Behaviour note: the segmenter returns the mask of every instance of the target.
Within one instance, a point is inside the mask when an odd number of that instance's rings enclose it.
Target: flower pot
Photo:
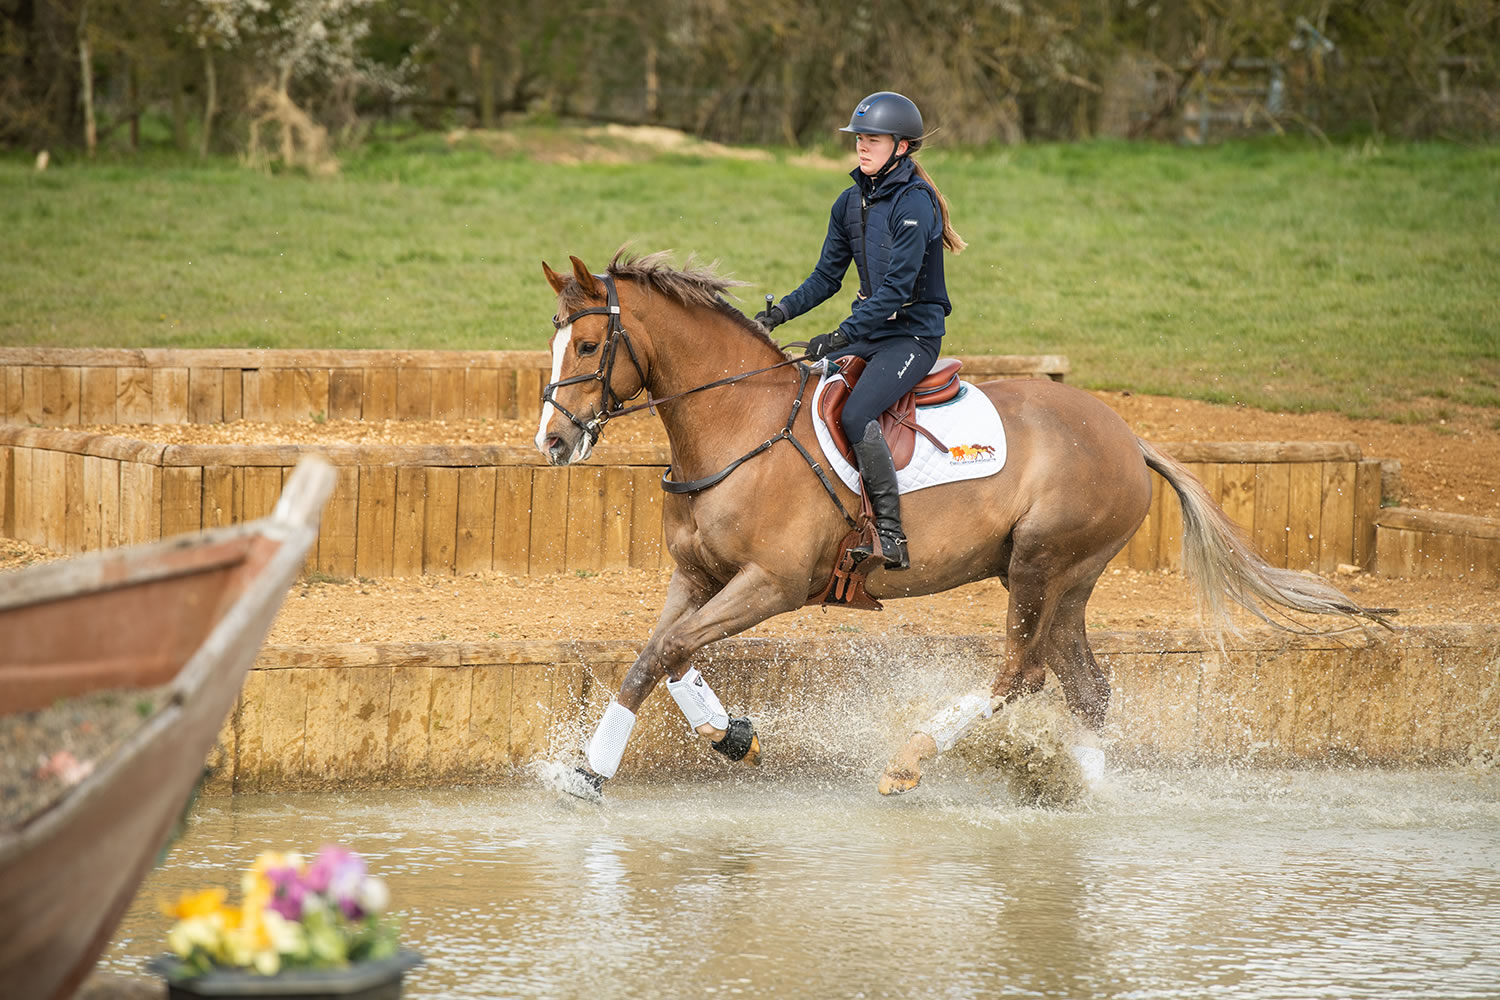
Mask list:
[[[173,974],[182,967],[174,956],[162,956],[148,962],[148,968],[167,980],[169,1000],[199,1000],[203,998],[275,998],[279,1000],[395,1000],[401,996],[403,974],[423,960],[416,951],[402,950],[390,958],[356,963],[340,969],[288,969],[270,977],[239,969],[216,969],[207,974],[184,979],[173,979]]]

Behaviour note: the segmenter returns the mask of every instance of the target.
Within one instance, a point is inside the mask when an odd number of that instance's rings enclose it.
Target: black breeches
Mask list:
[[[867,364],[843,406],[840,425],[851,442],[863,438],[864,427],[905,394],[923,377],[929,373],[937,359],[940,345],[940,338],[900,336],[853,345],[846,353],[866,358]]]

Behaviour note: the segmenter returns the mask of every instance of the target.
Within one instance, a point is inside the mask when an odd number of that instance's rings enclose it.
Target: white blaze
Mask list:
[[[559,328],[552,342],[552,367],[549,385],[560,381],[563,359],[571,340],[571,325]],[[547,430],[554,412],[554,406],[549,402],[545,402],[541,411],[539,429],[535,438],[536,447],[541,451],[546,452],[544,442],[547,435]]]

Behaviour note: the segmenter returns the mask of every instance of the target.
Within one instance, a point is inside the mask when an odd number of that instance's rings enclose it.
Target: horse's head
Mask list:
[[[543,262],[544,275],[558,296],[551,347],[552,361],[550,380],[543,392],[543,405],[535,444],[552,465],[565,465],[587,459],[607,420],[645,387],[645,358],[637,352],[622,324],[622,315],[613,277],[595,275],[576,257],[570,257],[573,267],[572,275],[560,275]]]

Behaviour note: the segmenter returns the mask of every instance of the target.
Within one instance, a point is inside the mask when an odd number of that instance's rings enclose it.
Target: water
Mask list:
[[[115,972],[134,972],[162,947],[168,920],[156,911],[156,900],[213,884],[232,885],[262,848],[314,850],[328,840],[352,845],[390,884],[406,942],[428,960],[407,976],[407,996],[420,998],[563,997],[952,997],[1235,998],[1495,997],[1500,990],[1500,774],[1490,771],[1126,771],[1068,808],[1038,808],[1016,798],[1006,783],[944,767],[908,796],[884,801],[862,780],[804,781],[735,776],[677,784],[612,785],[601,807],[566,801],[538,783],[503,788],[210,799],[198,807],[189,833],[148,879],[102,963]]]

